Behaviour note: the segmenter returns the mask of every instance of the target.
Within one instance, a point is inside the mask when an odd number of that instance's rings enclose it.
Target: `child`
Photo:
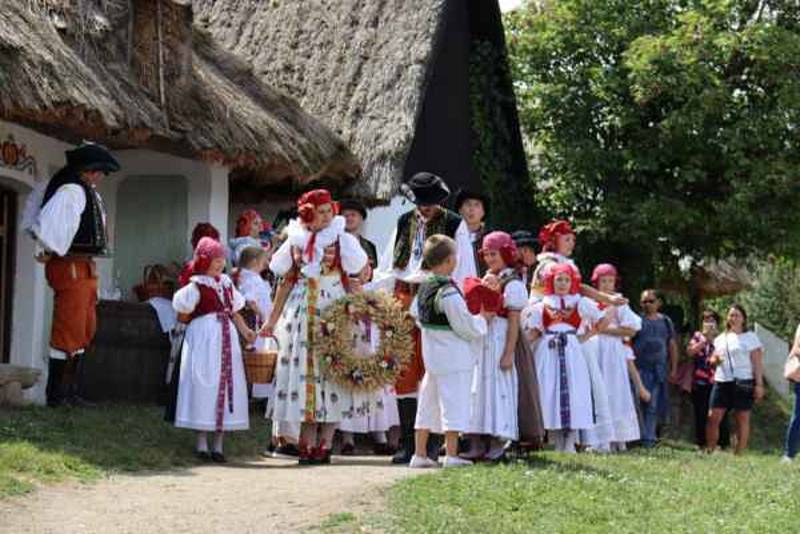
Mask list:
[[[237,235],[229,241],[230,259],[233,265],[240,266],[240,257],[244,249],[248,247],[257,247],[269,250],[272,245],[271,240],[262,240],[262,234],[268,227],[256,210],[248,209],[241,213],[237,221],[235,233]]]
[[[426,239],[423,250],[423,264],[431,273],[421,285],[411,309],[421,328],[421,341],[425,372],[422,382],[415,424],[415,453],[411,459],[409,466],[413,468],[437,467],[437,463],[427,456],[429,432],[445,433],[446,456],[443,462],[443,467],[456,467],[473,463],[457,457],[458,439],[459,433],[468,430],[470,416],[470,394],[475,362],[470,345],[471,341],[486,334],[487,330],[486,319],[490,314],[482,310],[482,316],[472,316],[460,291],[449,277],[455,269],[457,261],[456,242],[451,238],[437,234]]]
[[[356,404],[363,407],[363,399],[326,379],[322,372],[320,361],[313,352],[313,342],[319,316],[328,305],[345,294],[350,285],[359,285],[346,275],[358,276],[367,265],[367,256],[354,236],[346,233],[344,218],[336,216],[337,206],[327,190],[320,189],[305,193],[298,201],[299,217],[291,222],[287,230],[287,238],[272,258],[270,268],[275,275],[286,278],[285,290],[288,294],[285,301],[273,315],[263,331],[272,332],[274,318],[279,314],[275,331],[280,344],[275,383],[275,396],[267,411],[274,422],[302,423],[299,447],[299,462],[304,465],[330,462],[331,443],[336,426],[347,413],[354,413]],[[326,256],[333,261],[330,269],[325,266]]]
[[[538,264],[534,272],[530,290],[532,303],[542,299],[547,271],[553,264],[568,264],[578,269],[571,257],[576,245],[576,235],[569,222],[565,220],[555,220],[544,226],[540,231],[538,238],[543,250],[537,257]],[[579,294],[607,304],[622,305],[627,303],[626,299],[618,295],[602,293],[589,285],[581,284]]]
[[[249,246],[242,249],[239,253],[238,263],[239,267],[234,275],[237,288],[243,296],[247,307],[255,316],[256,329],[260,328],[268,319],[272,310],[272,290],[269,284],[262,278],[261,273],[266,269],[269,255],[264,248],[253,246]],[[270,397],[272,392],[272,384],[253,384],[252,397],[261,399]],[[266,352],[267,338],[262,332],[257,338],[253,348],[257,352]]]
[[[236,335],[236,327],[249,342],[255,341],[255,333],[247,327],[237,312],[244,307],[245,301],[228,276],[222,273],[226,264],[224,247],[217,241],[204,236],[197,245],[192,265],[193,274],[188,285],[176,292],[173,298],[173,307],[183,317],[189,319],[182,351],[175,426],[198,430],[196,452],[199,459],[225,463],[223,452],[223,431],[244,430],[249,428],[247,389],[240,347]],[[207,436],[208,431],[215,432],[213,450],[209,455]]]
[[[594,302],[580,295],[580,274],[572,265],[565,263],[551,266],[546,273],[543,299],[532,306],[526,316],[524,326],[533,342],[543,337],[536,347],[535,356],[544,426],[555,442],[556,450],[574,453],[578,430],[592,428],[594,421],[591,381],[581,345],[594,334],[594,330],[587,330],[585,324],[596,324],[598,329],[605,328],[607,324]],[[611,307],[608,313],[614,313]]]
[[[610,445],[611,451],[625,451],[627,442],[638,440],[640,436],[638,420],[633,396],[631,392],[630,384],[632,379],[640,398],[645,402],[649,401],[650,395],[644,386],[634,363],[635,358],[629,341],[641,328],[641,319],[626,304],[617,308],[615,313],[609,316],[610,321],[607,327],[598,333],[597,337],[592,340],[596,347],[598,363],[606,385],[614,438]],[[612,264],[599,264],[593,271],[592,282],[599,291],[612,295],[617,290],[619,279],[617,270]],[[599,311],[605,309],[605,305],[597,304]]]
[[[524,285],[518,278],[514,269],[517,255],[516,245],[509,235],[503,232],[491,232],[483,238],[481,256],[489,269],[483,283],[491,286],[496,279],[497,289],[503,296],[503,303],[497,317],[489,322],[487,335],[483,338],[482,351],[478,358],[473,385],[470,429],[471,437],[471,450],[464,456],[471,459],[483,458],[490,461],[498,461],[504,455],[507,443],[518,439],[518,376],[515,364],[515,352],[520,330],[520,312],[525,307],[528,296]],[[479,435],[490,436],[489,450],[484,450],[480,445]]]

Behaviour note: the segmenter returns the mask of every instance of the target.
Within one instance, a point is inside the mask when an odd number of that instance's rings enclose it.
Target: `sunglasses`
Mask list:
[[[641,304],[654,304],[656,301],[652,299],[647,299],[649,300],[643,300],[642,299]]]

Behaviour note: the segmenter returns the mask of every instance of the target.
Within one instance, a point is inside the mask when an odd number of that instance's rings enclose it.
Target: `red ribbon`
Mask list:
[[[222,331],[222,357],[220,377],[216,406],[216,431],[220,433],[223,429],[224,410],[226,394],[227,392],[228,407],[229,413],[233,413],[233,389],[232,366],[232,350],[230,330],[230,320],[232,316],[232,292],[231,288],[227,287],[223,289],[224,299],[224,310],[215,314],[221,325]]]

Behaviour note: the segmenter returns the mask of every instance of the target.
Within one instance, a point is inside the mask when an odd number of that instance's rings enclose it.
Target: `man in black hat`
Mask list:
[[[488,213],[489,201],[487,196],[479,192],[462,189],[457,193],[454,208],[461,216],[466,224],[473,250],[473,261],[469,262],[465,259],[463,260],[469,264],[464,266],[469,269],[469,276],[481,277],[486,273],[487,267],[479,252],[482,245],[483,238],[488,232],[486,228],[485,219]]]
[[[47,402],[50,407],[69,402],[75,404],[84,403],[78,396],[82,366],[82,355],[93,339],[96,329],[97,272],[93,257],[107,254],[106,216],[102,200],[96,188],[103,176],[119,170],[120,165],[105,147],[92,143],[85,143],[66,152],[67,165],[55,174],[46,186],[38,215],[31,231],[43,250],[36,259],[45,264],[46,279],[54,292],[54,305],[50,344]]]
[[[442,206],[450,194],[450,190],[441,178],[431,173],[422,172],[415,175],[406,183],[401,186],[401,192],[415,204],[415,209],[400,216],[394,233],[381,259],[380,274],[394,279],[394,294],[407,308],[411,304],[417,285],[421,279],[422,255],[425,240],[435,234],[443,234],[455,239],[458,246],[459,257],[473,257],[466,227],[460,216]],[[415,335],[415,354],[410,366],[403,370],[395,385],[400,420],[402,448],[393,459],[393,463],[408,463],[414,451],[414,425],[417,407],[417,389],[424,372],[419,336]],[[469,262],[460,261],[453,277],[460,286],[465,276],[465,266]],[[430,456],[436,457],[437,439],[429,442]]]
[[[537,262],[537,258],[536,247],[538,242],[531,232],[523,230],[512,232],[511,236],[517,247],[520,262],[519,273],[529,293],[530,293],[530,285]]]
[[[366,207],[363,203],[355,199],[345,199],[340,201],[340,212],[345,220],[345,228],[347,232],[357,237],[363,249],[366,253],[369,259],[370,265],[370,270],[376,269],[378,265],[378,260],[377,249],[374,243],[362,236],[361,231],[364,223],[368,215]]]

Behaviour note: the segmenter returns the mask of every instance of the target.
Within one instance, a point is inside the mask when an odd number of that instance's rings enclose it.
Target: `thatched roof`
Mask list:
[[[195,24],[209,31],[213,38],[235,53],[251,62],[259,78],[298,100],[304,108],[322,119],[342,137],[361,162],[363,170],[356,192],[385,200],[395,194],[413,138],[436,41],[444,14],[446,0],[290,0],[255,2],[247,0],[194,0]]]
[[[659,287],[667,291],[679,293],[687,293],[689,289],[687,278],[691,273],[702,298],[713,298],[736,294],[752,286],[752,278],[745,264],[731,259],[723,259],[721,260],[706,260],[691,265],[690,272],[681,276],[676,273],[659,281]]]
[[[330,129],[301,109],[297,102],[256,79],[249,66],[218,46],[207,34],[192,33],[189,76],[184,93],[170,100],[169,109],[142,86],[131,66],[129,37],[134,30],[127,1],[109,0],[102,3],[108,11],[98,14],[99,23],[89,31],[72,27],[77,19],[69,19],[70,14],[46,9],[48,5],[83,7],[81,0],[6,1],[0,11],[0,119],[18,122],[70,142],[90,137],[116,148],[148,147],[182,155],[214,160],[251,173],[268,182],[295,180],[302,176],[346,177],[358,173],[358,165],[344,144]],[[165,84],[167,95],[176,90],[171,84]],[[163,3],[178,7],[182,2]]]

